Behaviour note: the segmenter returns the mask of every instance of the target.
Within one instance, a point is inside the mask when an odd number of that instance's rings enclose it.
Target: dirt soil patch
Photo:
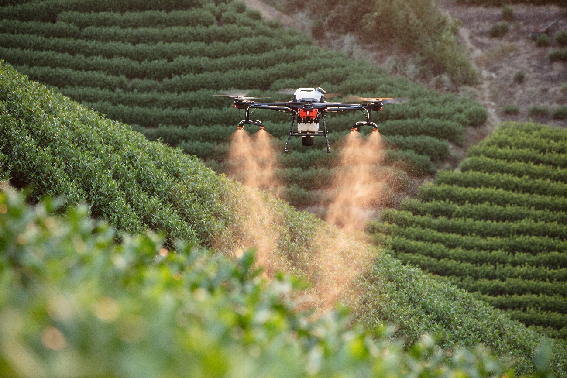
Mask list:
[[[552,114],[554,109],[567,105],[567,64],[563,62],[553,62],[548,58],[551,52],[559,47],[552,36],[558,31],[567,29],[567,16],[564,8],[549,6],[511,5],[514,17],[509,21],[502,20],[502,7],[476,7],[456,5],[456,0],[443,0],[442,4],[450,15],[461,22],[460,38],[481,73],[482,79],[481,92],[485,95],[478,99],[501,120],[522,121],[532,120],[541,123],[566,127],[567,121],[553,119]],[[556,21],[549,29],[547,34],[551,43],[548,47],[538,47],[530,36],[532,32],[543,29],[554,21]],[[508,24],[509,30],[502,38],[491,38],[489,32],[492,26],[504,22]],[[533,107],[548,108],[548,115],[535,115],[528,110]],[[511,114],[504,112],[507,107],[518,107],[519,114]],[[523,80],[518,79],[523,75]]]

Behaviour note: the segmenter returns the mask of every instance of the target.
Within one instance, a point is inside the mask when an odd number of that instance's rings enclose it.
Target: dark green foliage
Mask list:
[[[567,30],[562,30],[558,32],[554,35],[555,42],[556,41],[559,45],[563,46],[567,45]]]
[[[521,71],[518,71],[514,76],[514,82],[518,84],[522,84],[525,80],[526,75],[525,72]]]
[[[385,231],[391,238],[387,245],[392,254],[406,263],[416,265],[433,274],[445,277],[457,286],[478,293],[478,297],[497,307],[507,311],[513,317],[553,337],[564,335],[567,328],[567,309],[564,305],[567,297],[567,235],[566,231],[567,191],[566,152],[567,133],[563,129],[534,124],[504,124],[480,144],[469,151],[469,158],[463,161],[458,172],[446,171],[439,172],[434,184],[422,186],[417,199],[403,201],[399,210],[385,210],[381,216],[381,223],[368,227],[371,232]],[[528,310],[529,316],[520,315]]]
[[[515,115],[519,114],[519,106],[509,105],[504,107],[503,112],[506,114]]]
[[[567,119],[567,107],[563,106],[557,108],[552,111],[552,117],[555,119]]]
[[[550,60],[553,61],[567,61],[567,48],[562,48],[564,49],[557,49],[551,52],[549,56]]]
[[[512,21],[514,18],[514,13],[513,9],[509,4],[505,4],[502,8],[502,19],[506,21]]]
[[[492,38],[500,38],[504,36],[508,31],[509,27],[508,23],[504,22],[501,23],[493,24],[489,30],[489,36]]]
[[[549,112],[548,108],[544,106],[534,105],[528,109],[528,114],[529,116],[538,117],[543,117],[547,116]]]
[[[537,36],[536,41],[536,46],[541,47],[547,47],[549,46],[551,42],[549,36],[546,34],[541,34]]]

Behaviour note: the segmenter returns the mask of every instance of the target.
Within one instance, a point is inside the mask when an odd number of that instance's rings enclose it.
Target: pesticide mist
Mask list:
[[[366,214],[379,201],[382,184],[375,174],[376,168],[382,160],[382,147],[381,138],[378,133],[373,133],[368,137],[363,137],[358,133],[350,133],[341,143],[336,177],[327,202],[328,210],[325,224],[318,223],[311,237],[306,241],[311,251],[307,260],[303,261],[302,271],[312,286],[304,292],[303,305],[314,308],[320,313],[333,308],[337,302],[343,300],[347,292],[349,297],[357,296],[352,291],[351,283],[367,269],[373,256],[368,248],[352,248],[353,243],[357,243],[352,233],[363,229],[364,222],[368,219]],[[247,240],[239,241],[243,248],[256,248],[257,265],[262,268],[267,276],[290,266],[292,257],[283,257],[278,249],[283,234],[281,228],[283,221],[266,207],[265,197],[267,191],[278,197],[277,189],[282,186],[277,180],[275,172],[278,167],[277,153],[273,145],[271,136],[263,130],[253,134],[243,130],[239,130],[232,135],[229,145],[227,174],[244,184],[247,192],[242,194],[254,200],[241,202],[240,217],[245,219],[245,228],[249,231]],[[238,256],[242,249],[233,252]]]

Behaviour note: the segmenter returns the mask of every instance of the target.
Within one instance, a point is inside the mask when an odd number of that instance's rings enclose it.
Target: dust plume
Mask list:
[[[333,308],[337,302],[349,297],[351,301],[358,297],[352,283],[368,269],[375,253],[361,244],[360,248],[353,248],[353,244],[359,243],[353,233],[362,230],[364,225],[380,202],[385,183],[378,173],[380,166],[384,159],[384,150],[380,134],[373,131],[367,138],[356,132],[352,132],[341,141],[339,157],[329,196],[325,201],[328,205],[326,224],[337,226],[345,232],[342,232],[331,226],[320,228],[313,241],[313,257],[316,262],[316,268],[313,272],[315,285],[312,290],[316,301],[317,314]]]
[[[271,136],[263,129],[252,135],[244,130],[238,130],[232,135],[229,145],[227,174],[245,185],[242,195],[252,200],[242,202],[238,210],[240,218],[244,220],[241,226],[246,230],[247,240],[238,241],[239,249],[234,253],[238,254],[243,249],[256,247],[256,262],[268,272],[274,271],[280,268],[273,257],[276,253],[277,242],[279,234],[278,223],[273,214],[266,206],[266,195],[259,190],[275,193],[279,185],[275,175],[277,164],[277,155],[272,145]]]
[[[275,171],[277,164],[276,153],[271,142],[271,136],[264,130],[260,130],[256,133],[252,135],[244,130],[239,130],[232,135],[230,142],[228,156],[229,167],[228,174],[248,187],[271,191],[279,186],[275,176]]]
[[[331,193],[330,203],[326,217],[326,222],[337,226],[347,231],[361,230],[376,206],[380,203],[385,182],[377,173],[378,167],[383,160],[384,152],[381,137],[378,132],[373,132],[367,137],[363,137],[357,132],[351,132],[345,139],[340,151],[339,164],[333,181],[334,183]]]
[[[235,200],[239,213],[239,224],[228,228],[223,238],[226,242],[234,235],[244,235],[245,240],[235,241],[232,245],[237,247],[236,256],[243,249],[256,247],[256,262],[269,277],[278,271],[300,271],[313,286],[304,292],[302,306],[314,308],[318,316],[333,308],[338,301],[355,300],[358,296],[352,283],[365,272],[374,256],[370,249],[362,245],[354,236],[326,223],[318,225],[317,218],[313,215],[313,223],[304,225],[306,233],[298,238],[305,247],[305,255],[299,260],[281,253],[280,240],[290,237],[286,223],[270,206],[270,197],[263,192],[279,187],[276,177],[277,155],[272,146],[269,135],[264,130],[252,135],[240,129],[231,138],[228,157],[230,164],[227,173],[244,184],[242,195],[247,197],[244,201]],[[362,228],[365,219],[359,215],[366,207],[371,207],[380,191],[380,182],[376,181],[375,169],[382,159],[381,139],[377,132],[364,139],[357,132],[347,137],[341,150],[339,167],[327,221],[348,230]],[[360,243],[360,248],[352,247]]]

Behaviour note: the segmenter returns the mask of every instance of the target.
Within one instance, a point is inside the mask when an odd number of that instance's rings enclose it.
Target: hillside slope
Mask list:
[[[296,211],[287,204],[216,174],[196,159],[158,143],[149,141],[123,124],[108,119],[37,83],[29,81],[4,62],[0,63],[0,138],[2,171],[16,187],[26,186],[32,198],[38,199],[46,195],[61,196],[69,203],[86,202],[93,216],[105,219],[120,230],[135,233],[150,230],[162,233],[170,248],[176,239],[190,239],[228,254],[240,255],[243,249],[256,245],[259,265],[271,276],[276,270],[298,274],[310,283],[308,304],[323,312],[339,300],[353,307],[358,320],[372,332],[384,322],[398,326],[397,334],[413,344],[425,331],[438,336],[440,345],[446,347],[462,345],[472,347],[482,343],[504,358],[514,357],[519,372],[533,371],[535,350],[545,339],[459,289],[426,277],[417,269],[405,267],[389,256],[344,234],[310,214]],[[566,351],[560,344],[553,344],[552,368],[561,376],[565,371]]]
[[[511,316],[553,337],[567,340],[567,260],[566,203],[567,184],[567,133],[565,129],[536,124],[504,123],[482,142],[468,151],[468,158],[461,163],[458,171],[440,171],[434,183],[420,187],[418,199],[408,199],[402,202],[400,211],[388,210],[381,215],[383,223],[377,222],[369,227],[380,234],[386,232],[391,234],[388,250],[401,261],[421,267],[425,271],[444,277],[450,282],[470,292],[476,292],[478,297],[493,305],[506,311]]]

